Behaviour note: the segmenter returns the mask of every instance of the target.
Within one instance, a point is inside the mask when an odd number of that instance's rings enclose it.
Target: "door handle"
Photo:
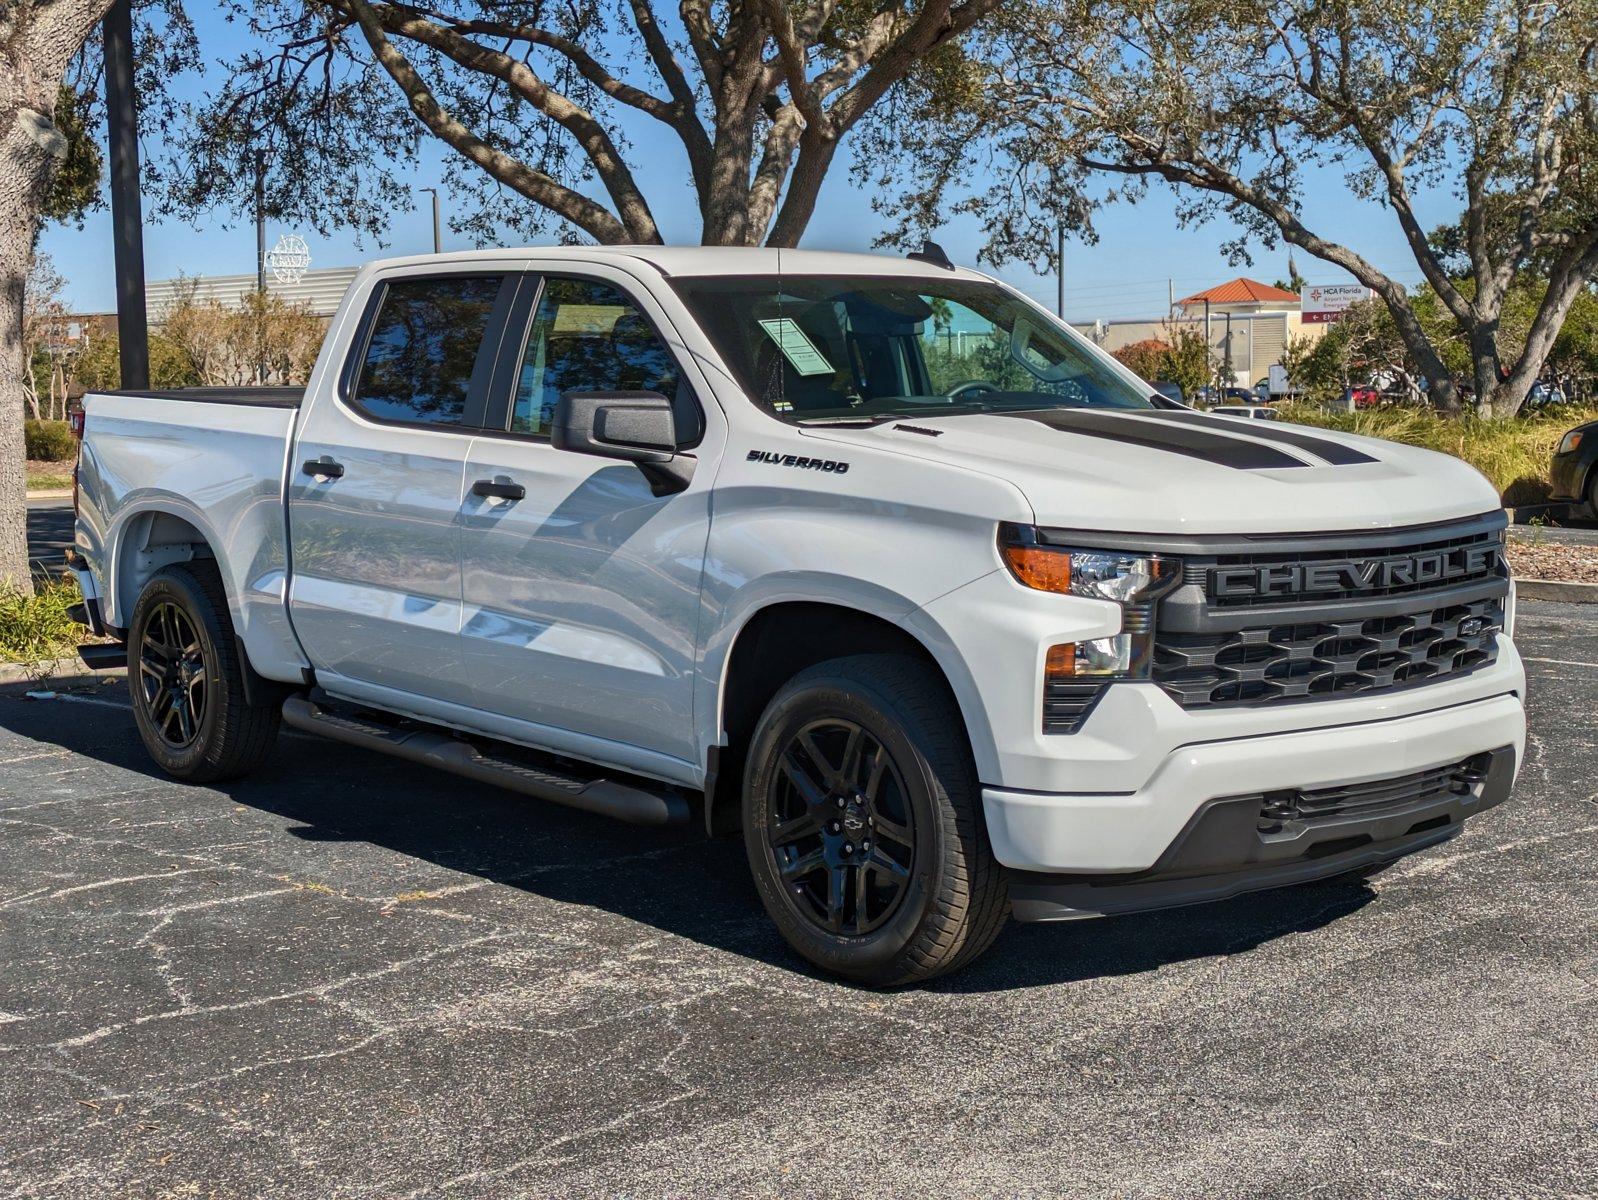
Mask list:
[[[343,465],[329,458],[307,461],[301,466],[302,473],[321,479],[335,479],[342,478],[345,472]]]
[[[484,479],[474,482],[471,493],[475,496],[513,501],[523,500],[527,494],[524,486],[516,483]]]

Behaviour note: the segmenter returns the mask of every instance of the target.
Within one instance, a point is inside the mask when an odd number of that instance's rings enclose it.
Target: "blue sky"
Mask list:
[[[1219,248],[1238,233],[1227,221],[1185,230],[1177,227],[1171,193],[1156,187],[1143,202],[1104,209],[1097,218],[1098,243],[1066,242],[1066,314],[1074,321],[1163,316],[1169,279],[1178,298],[1242,273],[1270,282],[1288,275],[1284,248],[1257,256],[1253,268],[1231,267]],[[202,214],[196,223],[147,221],[145,233],[146,271],[151,281],[185,273],[231,274],[254,271],[254,226],[224,212]],[[1396,278],[1412,284],[1421,277],[1390,214],[1371,203],[1357,200],[1336,171],[1310,175],[1305,200],[1309,226],[1334,240],[1347,241]],[[68,301],[77,312],[108,311],[114,307],[109,214],[103,210],[90,214],[83,228],[51,227],[39,243],[68,281]],[[416,174],[416,209],[394,212],[382,244],[359,245],[347,231],[323,239],[310,230],[268,226],[268,245],[288,231],[305,235],[316,266],[353,265],[381,255],[429,252],[431,246],[430,199],[418,189],[439,183],[440,145]],[[673,138],[635,137],[637,172],[669,241],[697,241],[697,212],[684,180],[685,166]],[[848,171],[840,164],[829,181],[801,245],[815,249],[868,250],[883,227],[865,195],[851,187]],[[239,47],[245,31],[191,5],[208,59],[224,58]],[[956,262],[974,263],[983,238],[974,220],[953,222],[937,238]],[[1055,279],[1013,265],[998,272],[1009,282],[1053,306]],[[1421,214],[1427,227],[1452,219],[1458,208],[1447,196],[1420,197]],[[1299,271],[1312,283],[1348,282],[1341,272],[1298,252]],[[208,85],[205,79],[184,81],[179,90],[196,96]],[[144,130],[146,154],[159,148],[158,132]],[[471,244],[447,230],[445,248]]]

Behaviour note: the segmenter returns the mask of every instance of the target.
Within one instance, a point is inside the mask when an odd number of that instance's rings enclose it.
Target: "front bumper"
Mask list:
[[[996,857],[1007,866],[1020,871],[1081,874],[1146,872],[1155,867],[1207,804],[1222,798],[1288,789],[1314,789],[1392,778],[1459,762],[1486,751],[1510,750],[1510,768],[1524,755],[1525,719],[1519,695],[1508,693],[1392,719],[1191,744],[1172,749],[1134,791],[1041,792],[985,787],[983,796],[987,825]],[[1248,862],[1247,846],[1239,846],[1236,863]]]
[[[1579,449],[1565,454],[1555,454],[1550,461],[1550,485],[1551,499],[1557,500],[1582,502],[1586,501],[1585,486],[1586,476],[1592,464],[1592,456]]]
[[[1375,868],[1458,835],[1466,819],[1505,801],[1512,787],[1517,763],[1517,749],[1507,746],[1471,757],[1471,770],[1458,773],[1453,788],[1405,802],[1402,798],[1373,812],[1353,813],[1282,822],[1261,820],[1260,796],[1237,796],[1205,803],[1151,870],[1130,875],[1056,875],[1018,872],[1012,879],[1010,891],[1014,915],[1021,921],[1068,920],[1152,910],[1221,900],[1249,892],[1297,884]]]

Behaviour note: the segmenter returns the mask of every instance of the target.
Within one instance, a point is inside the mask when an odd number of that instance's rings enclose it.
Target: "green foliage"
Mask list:
[[[94,132],[89,126],[87,111],[92,103],[67,86],[59,87],[54,119],[55,127],[67,138],[67,152],[55,175],[41,215],[48,220],[77,223],[81,227],[84,215],[100,204],[100,185],[102,173],[102,157]]]
[[[34,461],[65,462],[75,459],[77,451],[77,442],[67,421],[27,419],[24,423],[24,434],[27,459]]]
[[[171,338],[152,330],[149,337],[151,387],[160,389],[197,386],[204,382],[189,356]],[[77,365],[77,378],[86,391],[105,391],[120,387],[120,353],[118,335],[111,333],[95,339],[79,359]]]
[[[12,586],[0,587],[0,661],[23,663],[38,663],[68,655],[85,638],[85,631],[69,616],[68,609],[82,599],[76,583],[68,577],[37,585],[34,594],[28,595]]]
[[[1113,356],[1126,367],[1147,381],[1156,381],[1164,378],[1164,366],[1170,347],[1164,342],[1154,338],[1148,338],[1130,344],[1112,352]]]
[[[1349,413],[1332,411],[1304,404],[1285,407],[1282,416],[1289,421],[1375,437],[1447,453],[1464,460],[1483,474],[1499,492],[1506,506],[1542,502],[1551,494],[1548,473],[1551,457],[1562,435],[1574,425],[1598,419],[1598,410],[1563,409],[1556,413],[1529,418],[1450,417],[1422,407],[1385,407]]]

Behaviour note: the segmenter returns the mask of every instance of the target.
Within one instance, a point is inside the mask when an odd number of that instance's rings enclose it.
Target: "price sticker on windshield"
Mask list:
[[[790,318],[759,319],[759,325],[776,344],[799,376],[810,376],[833,373],[834,368],[798,325]]]

